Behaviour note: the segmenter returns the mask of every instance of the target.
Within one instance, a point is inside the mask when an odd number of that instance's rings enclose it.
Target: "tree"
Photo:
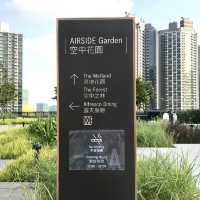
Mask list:
[[[150,102],[151,98],[153,95],[153,88],[151,82],[145,81],[139,78],[137,78],[136,83],[136,104],[138,109],[142,109],[143,108]]]
[[[11,80],[9,80],[8,75],[8,70],[1,65],[0,66],[0,104],[1,112],[5,113],[7,111],[7,107],[9,103],[12,103],[15,99],[17,95],[16,93],[16,89],[14,83],[13,84]]]
[[[52,99],[57,100],[57,86],[55,86],[54,89],[54,97],[52,97]]]

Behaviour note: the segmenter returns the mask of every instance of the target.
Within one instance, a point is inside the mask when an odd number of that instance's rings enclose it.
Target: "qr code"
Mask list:
[[[93,117],[91,116],[83,116],[83,125],[86,126],[92,126],[93,124]]]

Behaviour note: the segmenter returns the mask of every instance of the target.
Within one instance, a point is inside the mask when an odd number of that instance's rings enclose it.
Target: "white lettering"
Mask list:
[[[123,43],[123,39],[121,38],[115,38],[114,36],[111,38],[107,38],[101,37],[100,36],[98,40],[99,44],[122,44]]]
[[[69,44],[72,45],[72,44],[75,45],[81,45],[79,44],[84,45],[96,45],[96,37],[92,36],[94,37],[71,37],[70,40]]]

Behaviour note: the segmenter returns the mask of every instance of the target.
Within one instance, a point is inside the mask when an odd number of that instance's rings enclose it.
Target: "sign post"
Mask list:
[[[135,151],[135,87],[133,52],[134,41],[133,40],[133,22],[132,18],[109,18],[107,19],[58,19],[57,23],[58,61],[58,170],[58,176],[57,180],[58,192],[58,200],[131,200],[136,200],[135,173],[135,162],[136,158]]]

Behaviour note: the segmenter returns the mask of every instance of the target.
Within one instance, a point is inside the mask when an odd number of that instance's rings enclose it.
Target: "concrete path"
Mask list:
[[[0,200],[36,200],[34,196],[34,184],[32,183],[22,183],[4,182],[0,182]],[[4,168],[10,161],[11,160],[0,160],[0,170]]]
[[[34,184],[32,183],[14,183],[0,182],[0,200],[37,200],[34,197]]]
[[[137,155],[138,159],[140,159],[144,157],[155,156],[156,154],[165,155],[169,155],[174,159],[180,158],[184,158],[187,159],[190,164],[195,164],[199,169],[199,173],[200,171],[200,144],[176,144],[175,143],[174,148],[137,148]]]
[[[0,132],[3,131],[8,130],[6,129],[18,128],[23,126],[21,124],[17,124],[15,125],[0,125]]]

